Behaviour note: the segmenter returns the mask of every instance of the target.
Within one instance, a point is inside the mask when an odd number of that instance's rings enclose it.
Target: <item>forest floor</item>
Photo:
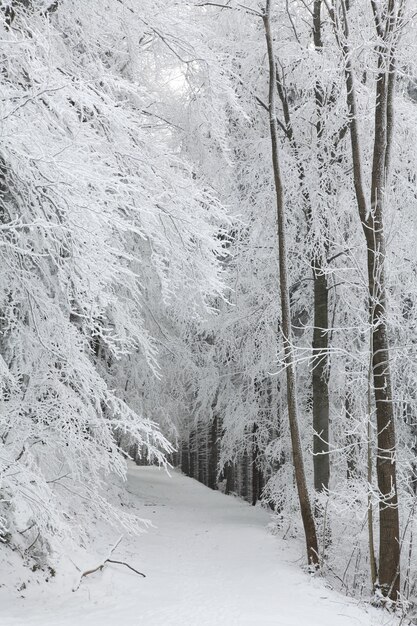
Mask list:
[[[320,577],[311,577],[301,569],[303,546],[294,540],[284,541],[266,530],[271,515],[260,507],[253,508],[241,500],[212,491],[197,482],[174,471],[170,477],[162,470],[152,467],[137,467],[132,465],[129,470],[127,506],[155,524],[140,536],[124,537],[111,557],[126,562],[147,575],[143,578],[121,565],[107,563],[103,570],[85,577],[77,591],[70,590],[81,578],[76,569],[68,569],[64,583],[29,584],[20,595],[9,594],[4,586],[0,594],[0,626],[267,626],[382,626],[399,623],[387,613],[356,602],[330,589]],[[96,554],[85,561],[80,569],[92,568],[100,563],[99,553],[104,559],[118,539],[117,531],[98,524]]]

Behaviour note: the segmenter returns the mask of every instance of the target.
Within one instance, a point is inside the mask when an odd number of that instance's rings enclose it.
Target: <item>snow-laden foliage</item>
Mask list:
[[[179,29],[180,14],[173,4],[167,12],[164,3],[81,2],[62,1],[52,4],[43,2],[13,3],[4,8],[0,29],[2,65],[0,123],[1,222],[0,226],[1,412],[1,537],[28,548],[64,530],[78,499],[90,501],[90,508],[102,515],[110,515],[103,493],[103,481],[111,471],[123,477],[126,465],[116,443],[127,437],[148,458],[161,463],[171,447],[155,422],[155,413],[120,389],[117,382],[118,366],[131,357],[139,366],[136,392],[161,376],[160,345],[153,320],[167,310],[182,311],[188,318],[198,320],[204,315],[211,297],[221,295],[222,283],[219,274],[220,241],[217,236],[225,217],[213,191],[195,177],[192,166],[173,148],[169,125],[161,121],[156,104],[167,97],[163,75],[177,65],[178,43],[169,30],[172,23]],[[110,516],[132,527],[134,520],[114,510]]]
[[[105,478],[112,473],[124,477],[124,456],[164,463],[164,454],[201,482],[271,506],[285,534],[299,532],[289,433],[281,320],[275,197],[272,172],[265,34],[260,3],[109,0],[85,2],[18,0],[1,4],[0,231],[1,509],[2,538],[23,549],[40,548],[70,525],[78,504],[132,527],[135,520],[109,507],[104,497]],[[276,86],[280,157],[287,224],[289,288],[302,450],[316,515],[322,571],[337,584],[355,594],[371,593],[369,543],[378,543],[377,428],[371,357],[373,351],[367,251],[358,212],[351,139],[352,117],[347,108],[346,75],[352,68],[363,184],[371,212],[376,80],[386,2],[277,1],[272,3],[272,27],[277,67]],[[388,6],[401,8],[401,36],[397,44],[392,154],[385,185],[384,225],[387,248],[384,262],[387,303],[382,320],[387,328],[397,436],[396,455],[401,521],[402,594],[406,601],[413,597],[416,472],[416,210],[415,175],[417,110],[413,3],[397,0]],[[316,482],[317,457],[312,452],[322,434],[314,430],[318,391],[328,399],[330,482],[319,489]],[[315,344],[319,329],[328,343],[318,359]],[[320,306],[327,308],[325,327],[315,321]],[[321,361],[325,393],[314,378]],[[326,299],[316,293],[318,278],[324,279]]]
[[[370,333],[365,242],[356,208],[343,59],[327,8],[344,3],[322,3],[322,48],[314,47],[312,13],[315,3],[277,2],[273,3],[274,42],[281,86],[289,110],[279,97],[280,154],[288,221],[290,285],[302,436],[309,480],[312,485],[312,339],[314,327],[312,259],[319,259],[327,280],[329,302],[328,357],[331,432],[330,445],[331,482],[327,494],[317,494],[322,557],[327,575],[350,592],[366,593],[370,591],[368,509],[372,504],[376,545],[378,540],[378,508],[381,496],[377,489],[375,470],[377,428],[370,371]],[[263,499],[275,503],[283,529],[295,530],[294,514],[297,507],[292,476],[281,342],[275,216],[267,109],[267,76],[266,51],[259,3],[231,3],[223,10],[215,3],[205,3],[201,14],[212,29],[212,48],[234,87],[240,110],[228,108],[228,159],[220,166],[217,157],[206,153],[204,165],[216,188],[221,189],[233,217],[225,266],[230,292],[195,349],[195,363],[203,361],[202,376],[193,382],[192,401],[184,454],[192,463],[191,473],[197,477],[215,446],[220,468],[230,479],[229,489],[250,498],[257,467],[268,481]],[[412,566],[414,513],[412,503],[415,491],[415,291],[415,248],[410,239],[416,233],[415,154],[415,50],[411,33],[414,26],[411,4],[404,2],[405,16],[397,57],[394,142],[390,177],[387,182],[385,217],[387,240],[387,314],[397,435],[397,457],[402,525],[401,548],[404,575],[402,593],[411,594]],[[349,39],[357,99],[363,173],[369,197],[375,108],[376,44],[378,40],[371,3],[350,2],[348,7]],[[215,439],[205,425],[217,421]],[[199,150],[193,145],[188,149],[195,155]],[[379,12],[386,3],[375,3]]]

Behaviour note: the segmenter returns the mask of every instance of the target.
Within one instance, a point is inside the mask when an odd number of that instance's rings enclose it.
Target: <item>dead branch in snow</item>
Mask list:
[[[93,568],[85,571],[81,575],[78,584],[74,587],[72,591],[74,592],[78,590],[82,582],[83,578],[98,571],[102,571],[106,563],[113,563],[123,565],[142,577],[146,577],[146,575],[140,572],[127,563],[122,561],[116,560],[110,558],[113,553],[120,543],[123,537],[122,535],[111,549],[109,553],[107,558],[103,560],[100,564]]]

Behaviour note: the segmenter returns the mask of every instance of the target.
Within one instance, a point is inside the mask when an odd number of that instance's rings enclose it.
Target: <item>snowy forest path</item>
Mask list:
[[[124,538],[116,556],[146,574],[145,579],[116,564],[108,564],[103,570],[84,579],[77,592],[37,598],[29,597],[0,617],[0,625],[5,626],[264,626],[371,626],[392,623],[387,614],[370,609],[366,612],[352,601],[326,588],[322,580],[306,576],[295,561],[302,552],[302,546],[291,541],[287,542],[267,533],[268,511],[252,507],[241,500],[213,491],[175,471],[169,477],[164,471],[154,467],[138,467],[131,465],[128,478],[129,506],[154,523],[148,532],[130,539]],[[104,556],[112,544],[105,538]]]

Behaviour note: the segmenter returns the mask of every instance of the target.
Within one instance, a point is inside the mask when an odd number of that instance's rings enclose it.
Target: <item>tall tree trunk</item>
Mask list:
[[[206,425],[199,424],[197,427],[197,443],[196,447],[197,451],[197,473],[196,477],[199,482],[205,485],[207,484],[206,476],[207,474],[208,445],[208,436],[207,429]]]
[[[245,450],[240,460],[240,469],[241,467],[240,475],[240,486],[239,495],[244,499],[249,501],[249,459],[247,451]]]
[[[190,431],[189,442],[189,476],[193,478],[197,478],[197,473],[196,469],[197,465],[196,440],[195,427]]]
[[[327,231],[324,235],[324,252],[313,253],[310,261],[313,277],[313,294],[314,328],[312,344],[312,370],[313,440],[313,453],[314,483],[316,491],[328,490],[330,474],[329,441],[329,371],[328,338],[329,317],[328,308],[328,284],[327,277],[324,271],[325,259],[321,257],[328,250]],[[293,152],[298,173],[303,201],[307,227],[312,228],[313,213],[311,197],[305,179],[305,171],[292,123],[289,104],[284,82],[277,71],[277,87],[282,106],[285,125],[284,130]],[[317,117],[316,132],[320,165],[319,172],[323,167],[323,159],[320,157],[322,146],[320,145],[324,130],[323,115],[323,109],[325,105],[325,95],[321,86],[317,81],[314,89],[314,93]],[[316,50],[321,51],[323,47],[322,37],[321,14],[322,0],[315,0],[313,8],[313,39]]]
[[[298,422],[295,369],[292,342],[291,320],[288,281],[286,239],[285,208],[279,158],[278,137],[275,100],[276,82],[276,66],[274,54],[270,20],[270,10],[271,0],[267,0],[263,18],[266,40],[269,65],[269,117],[275,192],[276,196],[279,256],[279,270],[281,301],[282,325],[282,332],[287,381],[287,400],[293,459],[297,488],[306,542],[308,563],[315,565],[319,563],[317,538],[314,518],[312,512],[306,481]]]
[[[381,494],[380,509],[380,549],[379,582],[385,593],[389,593],[395,601],[400,588],[399,569],[400,563],[399,522],[396,477],[396,452],[395,421],[392,399],[392,391],[386,310],[385,249],[385,242],[383,226],[383,198],[385,189],[385,154],[387,138],[386,117],[387,94],[386,89],[387,76],[378,78],[375,132],[374,159],[372,183],[371,205],[374,209],[372,232],[367,228],[369,297],[370,301],[370,319],[373,348],[372,353],[373,381],[376,409],[377,431],[377,472],[378,486]]]
[[[181,445],[181,468],[182,472],[188,476],[190,475],[190,468],[189,445],[188,436],[187,434],[187,439],[182,440]]]
[[[258,425],[254,423],[252,430],[253,439],[252,444],[252,475],[251,502],[254,507],[260,498],[262,492],[263,486],[263,479],[262,472],[259,466],[259,449],[256,434],[258,430]]]
[[[400,15],[395,9],[393,0],[389,0],[387,23],[383,27],[377,10],[375,10],[376,29],[384,41],[377,47],[378,69],[376,88],[375,128],[371,190],[371,207],[369,211],[364,188],[354,77],[349,46],[349,31],[346,3],[342,0],[341,6],[342,12],[343,33],[336,32],[344,60],[348,114],[349,113],[354,182],[359,214],[367,246],[368,287],[369,293],[369,316],[372,351],[372,375],[377,427],[377,483],[381,495],[379,508],[380,516],[379,583],[383,594],[396,601],[400,588],[400,556],[398,499],[396,479],[396,446],[386,311],[385,242],[383,220],[385,189],[392,143],[394,71],[394,31],[398,31]],[[337,25],[337,18],[333,13],[333,21]]]
[[[225,492],[228,495],[235,492],[235,467],[233,463],[232,462],[228,462],[223,471],[226,479],[226,483]]]
[[[314,269],[314,303],[313,362],[312,382],[313,398],[313,422],[314,436],[313,441],[314,485],[317,492],[328,490],[330,473],[329,446],[329,400],[328,377],[328,292],[327,277],[322,272],[318,262]]]
[[[323,260],[320,255],[313,256],[312,263],[314,287],[314,326],[312,347],[313,357],[312,389],[313,409],[313,443],[314,485],[317,492],[329,489],[330,468],[329,447],[329,395],[328,330],[329,324],[328,301],[328,281],[323,269]],[[316,130],[319,155],[321,148],[321,141],[323,134],[323,119],[324,93],[320,84],[316,83],[315,88],[315,95],[317,119]],[[321,51],[323,47],[322,37],[321,12],[322,0],[315,0],[313,8],[313,38],[316,51]],[[325,243],[325,251],[329,247]]]
[[[219,456],[219,446],[218,423],[218,416],[215,411],[210,427],[209,435],[210,439],[209,444],[208,473],[208,487],[212,489],[217,489],[217,476]]]
[[[351,389],[350,372],[346,371],[345,398],[344,406],[345,410],[345,423],[348,432],[346,436],[347,460],[346,476],[348,480],[354,479],[358,478],[358,470],[355,450],[359,444],[359,442],[356,435],[352,433],[353,426],[354,406],[352,390]]]

